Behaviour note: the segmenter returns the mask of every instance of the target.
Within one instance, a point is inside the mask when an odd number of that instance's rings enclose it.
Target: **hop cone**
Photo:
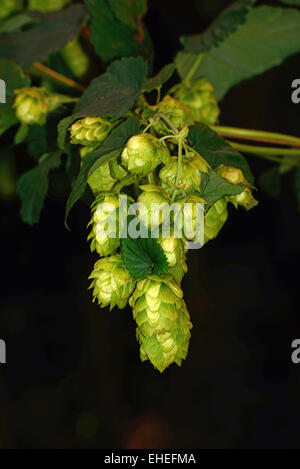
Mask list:
[[[164,192],[159,187],[152,185],[147,185],[143,186],[140,186],[143,191],[138,198],[138,203],[142,204],[139,211],[139,218],[144,225],[148,227],[155,227],[160,225],[169,221],[169,208],[170,200]]]
[[[89,67],[89,58],[85,53],[77,37],[65,45],[61,52],[62,56],[75,77],[80,78],[84,76],[87,72]]]
[[[194,124],[194,120],[192,112],[189,108],[179,101],[175,99],[170,96],[166,96],[156,108],[157,112],[166,116],[166,117],[172,124],[176,129],[180,131],[186,127]],[[169,134],[172,132],[170,128],[163,119],[156,119],[153,124],[154,129],[161,135]]]
[[[118,195],[109,193],[102,193],[104,194],[99,194],[92,206],[92,217],[89,226],[91,226],[91,231],[87,239],[91,239],[91,249],[92,251],[96,250],[100,256],[108,256],[115,253],[120,246],[119,229],[119,215],[120,217],[119,208],[120,200]],[[128,198],[127,203],[132,200]]]
[[[180,205],[182,210],[177,215],[175,218],[175,226],[180,228],[182,224],[184,236],[188,241],[197,241],[201,230],[203,230],[202,222],[204,217],[202,217],[204,208],[205,200],[200,197],[196,195],[190,195],[179,200],[178,202]]]
[[[150,173],[162,162],[166,163],[169,159],[170,155],[167,146],[159,141],[157,138],[149,134],[140,134],[132,137],[128,140],[127,144],[122,153],[122,163],[125,168],[127,168],[130,173],[147,176]]]
[[[79,120],[72,125],[70,129],[71,139],[71,143],[76,144],[80,144],[86,146],[90,146],[97,143],[99,144],[103,142],[110,132],[112,128],[112,124],[109,122],[101,118],[89,118],[91,117]]]
[[[1,0],[0,9],[0,20],[2,20],[6,18],[12,14],[13,13],[22,9],[23,5],[23,0]]]
[[[217,236],[224,225],[228,217],[227,203],[227,199],[221,199],[215,203],[208,211],[205,216],[204,233],[204,237],[205,243],[217,237]]]
[[[179,195],[182,191],[186,196],[200,189],[202,173],[207,173],[209,167],[205,160],[195,155],[185,159],[182,161],[179,186],[174,194]],[[170,197],[173,193],[175,188],[178,165],[178,157],[172,157],[170,161],[166,166],[162,168],[159,174],[159,177],[161,181],[161,186]]]
[[[163,238],[157,239],[164,252],[166,256],[169,268],[169,273],[175,280],[180,285],[183,278],[188,269],[186,262],[186,258],[184,244],[181,239],[177,238],[172,235],[167,238]]]
[[[45,13],[59,10],[61,9],[68,4],[69,4],[71,0],[29,0],[29,4],[28,8],[31,10],[35,10],[40,11]]]
[[[116,255],[98,260],[94,266],[94,270],[89,278],[93,280],[90,288],[93,289],[94,302],[97,300],[100,307],[105,307],[110,305],[110,310],[117,306],[121,309],[125,307],[135,287],[135,280],[130,276],[123,263],[121,255]]]
[[[222,177],[233,184],[242,184],[248,186],[250,185],[244,176],[241,170],[236,168],[227,166],[221,165],[216,171],[218,175]],[[258,204],[257,200],[253,196],[251,190],[247,186],[244,191],[236,196],[231,196],[226,199],[233,204],[237,208],[239,205],[244,207],[247,211],[253,208]]]
[[[16,97],[14,104],[14,106],[18,120],[24,124],[30,125],[34,124],[41,125],[45,124],[47,116],[51,109],[50,102],[51,93],[49,93],[45,88],[30,87],[26,88],[23,88],[15,91]]]
[[[187,356],[189,344],[191,324],[189,314],[183,299],[182,289],[171,279],[163,279],[157,276],[151,276],[138,282],[136,289],[129,301],[133,309],[133,316],[137,323],[137,336],[140,346],[141,361],[149,359],[155,368],[162,372],[170,365],[174,363],[180,366],[182,361]]]
[[[176,98],[191,109],[195,121],[203,122],[208,125],[212,125],[217,122],[220,112],[213,85],[205,78],[193,82],[189,85],[179,85],[175,94]]]

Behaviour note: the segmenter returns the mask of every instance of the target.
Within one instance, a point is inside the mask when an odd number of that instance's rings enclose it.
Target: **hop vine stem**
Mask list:
[[[85,87],[73,80],[61,74],[38,62],[35,62],[33,66],[36,70],[70,87],[72,87],[80,91],[85,91]]]
[[[247,140],[268,143],[273,143],[279,145],[285,146],[300,147],[300,138],[288,135],[278,133],[255,130],[242,128],[222,126],[210,126],[215,131],[221,136],[233,139]]]
[[[228,142],[231,146],[237,150],[250,154],[252,154],[258,157],[279,163],[291,166],[300,166],[300,158],[298,161],[297,157],[300,157],[300,150],[286,149],[281,149],[274,147],[264,147],[247,145],[229,141]],[[279,155],[283,155],[282,159]]]

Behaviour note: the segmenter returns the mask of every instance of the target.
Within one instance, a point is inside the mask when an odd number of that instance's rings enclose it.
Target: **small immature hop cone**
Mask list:
[[[1,0],[0,5],[0,20],[2,20],[10,16],[11,14],[21,10],[23,7],[23,0]]]
[[[194,155],[183,159],[181,167],[180,180],[178,187],[176,189],[176,194],[180,195],[181,192],[185,195],[189,195],[195,191],[200,189],[202,173],[207,173],[209,167],[205,160],[198,156]],[[161,181],[161,186],[170,197],[174,193],[177,174],[178,162],[178,157],[172,157],[169,163],[160,170],[159,177]]]
[[[194,118],[191,109],[184,104],[179,101],[168,95],[167,95],[156,108],[157,113],[164,115],[172,124],[175,128],[179,131],[183,130],[186,126],[190,126],[194,124]],[[162,118],[158,118],[154,120],[153,127],[159,135],[165,135],[173,133],[171,129],[168,125]]]
[[[205,217],[204,231],[204,235],[205,243],[212,239],[216,238],[220,231],[223,227],[228,217],[227,201],[225,198],[219,200],[214,204],[212,206],[206,214]]]
[[[226,199],[233,204],[237,208],[239,205],[244,207],[247,211],[251,209],[258,205],[258,201],[254,198],[250,189],[249,188],[250,184],[248,182],[240,169],[228,166],[221,165],[216,169],[217,174],[233,184],[242,184],[247,186],[244,191],[236,196],[231,196]]]
[[[176,98],[191,109],[195,121],[202,122],[208,125],[212,125],[217,123],[220,112],[213,85],[205,78],[203,78],[188,85],[179,85],[175,93]]]
[[[96,262],[93,272],[89,278],[93,280],[90,287],[93,291],[94,301],[98,300],[99,306],[103,308],[110,305],[110,310],[116,306],[120,309],[123,309],[126,305],[135,287],[136,282],[127,271],[124,265],[121,255],[115,255],[101,259]]]
[[[29,3],[28,8],[31,10],[35,10],[46,13],[49,12],[57,11],[63,8],[72,1],[70,0],[29,0]]]
[[[61,54],[66,63],[71,71],[75,77],[80,78],[84,76],[87,72],[89,68],[89,59],[83,49],[81,45],[78,37],[76,37],[65,45],[63,49],[61,50]]]
[[[170,214],[169,209],[169,205],[171,202],[167,195],[166,195],[162,189],[154,185],[145,185],[140,187],[143,191],[138,198],[137,202],[141,204],[139,212],[139,218],[142,223],[148,228],[153,227],[157,227],[163,223],[168,223]]]
[[[90,146],[97,143],[102,143],[111,131],[113,126],[110,122],[99,117],[93,118],[89,117],[77,121],[70,127],[71,143],[74,144],[78,144],[86,146]]]
[[[112,194],[110,192],[99,194],[92,206],[92,217],[89,226],[91,226],[91,231],[87,239],[91,241],[91,249],[92,251],[96,250],[101,257],[110,255],[115,253],[120,246],[119,229],[119,218],[120,214],[119,210],[120,206],[120,199],[118,194]],[[133,200],[128,198],[127,200],[127,204]]]
[[[174,363],[180,366],[182,362],[187,356],[192,325],[190,321],[190,317],[183,299],[183,294],[178,284],[169,278],[163,279],[161,277],[153,275],[137,283],[137,287],[129,301],[133,309],[133,314],[134,318],[137,323],[137,336],[140,346],[141,361],[149,360],[161,373],[170,365]]]
[[[180,285],[183,278],[188,269],[186,262],[185,248],[182,240],[173,236],[173,235],[167,238],[162,238],[158,239],[158,242],[162,248],[166,256],[169,268],[169,273],[176,282]]]
[[[152,172],[160,163],[167,163],[170,157],[169,151],[165,143],[161,142],[155,137],[149,134],[141,134],[133,136],[129,139],[124,149],[121,157],[123,166],[131,173],[146,176]]]
[[[14,105],[16,116],[21,123],[29,125],[44,125],[46,121],[48,113],[51,111],[50,100],[51,94],[45,88],[29,87],[25,88],[19,89],[15,91],[16,97]]]

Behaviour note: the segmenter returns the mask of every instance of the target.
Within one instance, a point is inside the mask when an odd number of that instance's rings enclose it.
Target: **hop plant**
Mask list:
[[[119,206],[120,200],[118,194],[114,194],[107,192],[98,195],[92,206],[92,217],[89,226],[91,226],[91,231],[87,239],[91,241],[91,249],[93,252],[95,249],[100,256],[108,256],[115,253],[120,246],[119,229]],[[128,198],[126,203],[130,203],[133,199]]]
[[[71,143],[75,144],[79,144],[85,146],[90,146],[94,144],[98,144],[102,143],[111,131],[113,126],[110,122],[99,117],[94,118],[88,117],[77,121],[70,127]]]
[[[138,198],[138,203],[142,204],[139,211],[139,218],[142,223],[148,228],[152,227],[156,227],[168,221],[169,219],[168,207],[170,203],[170,200],[163,190],[157,186],[153,185],[145,185],[140,187],[143,191]]]
[[[35,10],[46,13],[49,12],[57,11],[63,8],[70,3],[71,0],[29,0],[28,8],[31,10]]]
[[[182,84],[177,87],[174,95],[178,100],[191,109],[194,120],[209,125],[215,124],[218,120],[220,112],[213,85],[205,78],[186,84]]]
[[[182,362],[187,356],[192,325],[190,321],[190,317],[183,299],[183,293],[179,286],[170,278],[163,279],[153,275],[137,283],[137,287],[129,301],[133,309],[133,316],[137,324],[137,338],[140,344],[140,353],[142,361],[148,360],[162,373],[170,364],[175,363],[180,366]]]
[[[208,211],[205,216],[204,229],[204,239],[205,243],[217,237],[217,236],[224,225],[228,217],[227,200],[224,198],[219,200],[214,204],[212,206]]]
[[[110,305],[110,310],[117,306],[121,309],[125,307],[130,297],[134,290],[136,282],[129,274],[124,265],[121,255],[115,255],[109,257],[103,258],[97,261],[94,267],[94,270],[89,278],[93,280],[90,288],[93,289],[93,293],[94,301],[98,301],[99,306],[103,308]]]
[[[1,2],[0,15],[0,20],[2,20],[10,16],[11,14],[16,12],[22,9],[23,5],[23,0],[2,0]]]
[[[226,199],[233,204],[237,208],[239,205],[244,207],[247,210],[254,208],[258,203],[252,194],[251,190],[249,188],[250,185],[240,169],[228,166],[222,165],[216,170],[218,175],[222,177],[233,184],[242,184],[246,186],[245,190],[236,196],[231,196]]]
[[[192,155],[187,158],[183,159],[180,174],[180,180],[177,188],[176,185],[176,181],[178,165],[178,157],[172,157],[169,163],[160,170],[159,177],[161,182],[161,186],[170,197],[174,191],[177,197],[181,192],[188,195],[200,189],[202,173],[207,173],[209,167],[205,160],[196,155]]]
[[[179,131],[184,129],[186,126],[190,126],[194,124],[194,120],[192,112],[189,107],[188,107],[179,101],[168,95],[167,95],[155,109],[158,114],[165,116],[172,125],[174,127]],[[158,134],[163,135],[170,134],[171,129],[164,119],[160,118],[153,119],[153,127]]]
[[[180,285],[183,278],[188,269],[187,267],[186,260],[185,250],[183,241],[173,235],[169,237],[163,238],[158,239],[158,242],[162,248],[167,259],[169,269],[169,273],[179,285]]]
[[[133,136],[128,140],[127,144],[122,153],[122,163],[125,168],[127,168],[130,173],[146,176],[153,171],[154,171],[157,166],[162,163],[166,164],[171,156],[166,145],[153,136],[145,133]]]

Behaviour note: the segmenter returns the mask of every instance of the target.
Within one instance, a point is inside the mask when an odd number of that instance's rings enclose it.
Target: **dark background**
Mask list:
[[[0,337],[7,341],[7,365],[0,365],[0,441],[3,447],[20,448],[299,448],[298,423],[300,419],[300,367],[291,362],[291,342],[300,336],[299,298],[299,215],[293,187],[293,173],[283,177],[281,195],[275,201],[258,188],[259,206],[250,212],[230,210],[230,217],[219,237],[202,250],[189,252],[189,272],[184,281],[185,298],[194,324],[189,354],[182,367],[173,366],[161,375],[148,363],[140,362],[131,310],[100,310],[92,301],[88,278],[95,260],[86,241],[89,210],[84,204],[77,204],[70,218],[71,233],[64,228],[65,182],[59,170],[52,175],[48,197],[39,225],[31,228],[20,221],[18,199],[2,200],[0,220],[2,256],[1,263]],[[299,55],[286,60],[285,64],[230,91],[223,102],[221,120],[223,124],[255,128],[299,135],[299,119],[300,107],[291,103],[291,81],[300,77]],[[196,1],[152,0],[146,21],[157,51],[155,69],[171,61],[179,47],[180,34],[199,32],[228,1]],[[248,159],[256,177],[271,165],[252,156]],[[17,171],[33,165],[27,156],[20,154],[17,163]]]

